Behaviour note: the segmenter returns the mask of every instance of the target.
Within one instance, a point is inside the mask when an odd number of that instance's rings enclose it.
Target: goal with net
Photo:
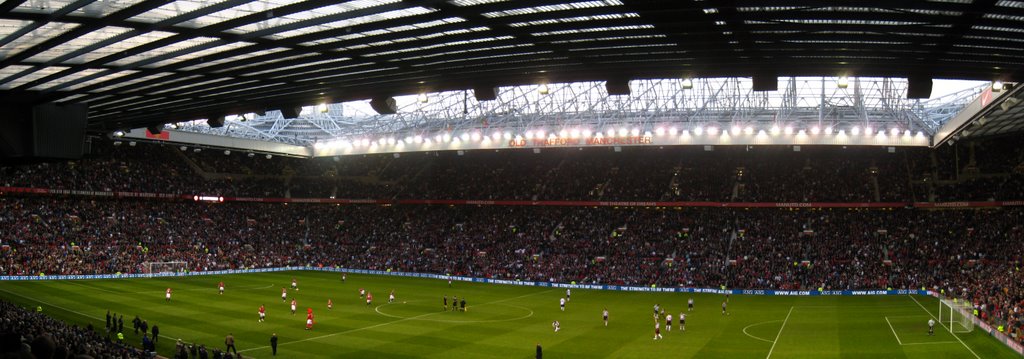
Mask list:
[[[185,272],[188,268],[187,262],[181,261],[170,261],[166,262],[143,262],[145,273],[151,275],[163,273],[172,273]]]
[[[973,308],[969,302],[955,299],[941,299],[939,302],[939,322],[945,326],[953,333],[968,333],[973,331],[974,327],[974,322],[972,316],[972,312]]]

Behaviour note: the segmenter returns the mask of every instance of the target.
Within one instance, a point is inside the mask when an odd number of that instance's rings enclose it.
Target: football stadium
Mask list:
[[[1024,358],[1024,144],[1024,0],[833,1],[679,0],[7,0],[0,7],[0,359],[451,358]]]

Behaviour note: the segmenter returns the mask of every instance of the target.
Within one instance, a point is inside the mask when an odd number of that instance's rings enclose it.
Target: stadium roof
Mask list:
[[[187,0],[29,1],[8,0],[0,4],[0,90],[6,98],[89,104],[91,130],[108,130],[321,103],[414,93],[547,82],[572,82],[615,79],[738,76],[833,76],[838,75],[1024,81],[1024,1],[1008,0],[857,1],[793,0],[762,1],[722,0],[596,0],[592,1],[502,0],[208,1]]]

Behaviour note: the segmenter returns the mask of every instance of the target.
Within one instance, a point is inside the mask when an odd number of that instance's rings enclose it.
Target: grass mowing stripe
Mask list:
[[[794,306],[791,306],[789,311],[780,328],[769,352],[767,355],[766,359],[771,357],[773,351],[777,343],[786,324],[787,323],[794,308]]]
[[[288,342],[278,344],[279,348],[281,346],[309,341],[321,339],[349,333],[380,327],[401,322],[409,321],[423,317],[440,313],[441,312],[433,312],[429,313],[425,313],[420,315],[373,325],[365,327],[356,328],[340,332]],[[551,289],[549,290],[530,293],[516,297],[509,298],[485,303],[479,305],[494,304],[544,293],[550,292],[556,289]],[[271,346],[263,346],[241,350],[238,352],[245,352],[269,348]]]
[[[925,307],[915,298],[911,295],[906,295],[909,297],[919,306],[924,310],[934,319],[939,322],[939,324],[948,329],[953,336],[955,338],[966,348],[971,352],[971,354],[975,356],[975,358],[981,359],[981,357],[976,353],[953,332],[952,329],[946,326],[937,318]]]

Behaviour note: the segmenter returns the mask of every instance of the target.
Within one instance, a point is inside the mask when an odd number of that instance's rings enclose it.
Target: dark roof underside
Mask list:
[[[543,82],[677,77],[838,75],[1024,81],[1024,1],[989,0],[898,1],[752,0],[617,0],[573,1],[428,0],[284,1],[117,0],[95,1],[52,0],[48,1],[7,1],[0,4],[0,90],[5,98],[90,104],[90,128],[97,131],[195,119],[328,101],[340,101],[410,93]]]

